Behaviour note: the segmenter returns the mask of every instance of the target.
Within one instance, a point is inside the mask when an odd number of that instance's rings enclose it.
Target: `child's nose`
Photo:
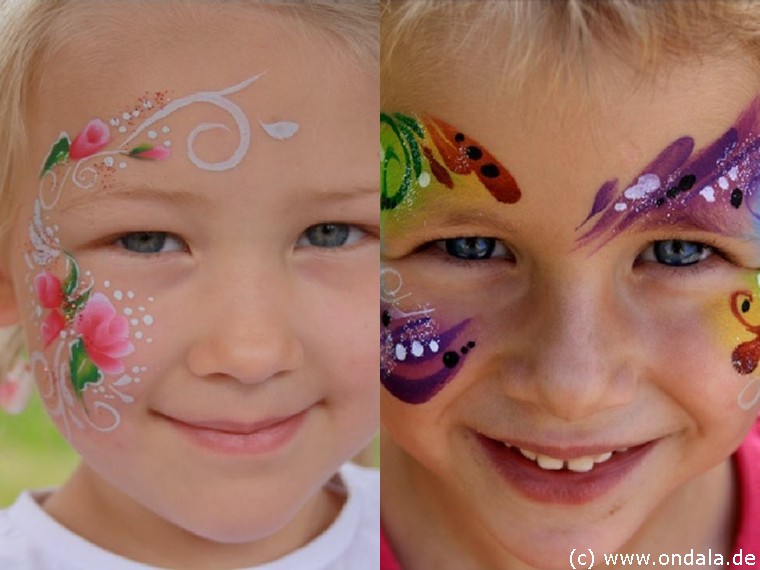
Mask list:
[[[295,324],[296,316],[292,310],[293,300],[288,298],[288,286],[276,283],[276,279],[239,280],[242,285],[229,287],[205,307],[198,310],[203,316],[203,321],[199,321],[194,341],[188,353],[188,366],[193,373],[202,377],[222,376],[233,378],[245,383],[258,383],[299,368],[303,365],[304,351]]]
[[[568,421],[582,420],[616,407],[623,406],[634,398],[641,369],[637,367],[635,334],[631,330],[625,301],[616,297],[616,293],[608,288],[574,280],[553,282],[540,288],[541,303],[535,303],[524,338],[520,343],[519,356],[504,358],[502,376],[506,391],[511,397],[536,404],[553,416]]]

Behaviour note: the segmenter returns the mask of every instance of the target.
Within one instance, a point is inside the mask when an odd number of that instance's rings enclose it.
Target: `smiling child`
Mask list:
[[[378,472],[345,463],[369,442],[378,427],[377,340],[374,332],[378,268],[377,106],[377,6],[371,2],[87,2],[7,0],[0,3],[0,115],[3,125],[0,321],[4,325],[23,324],[30,367],[49,415],[83,460],[71,479],[56,491],[25,493],[0,518],[0,567],[29,569],[258,568],[275,569],[378,568]]]
[[[390,1],[386,4],[382,21],[381,98],[382,303],[381,340],[384,568],[409,570],[567,568],[572,551],[594,552],[597,567],[605,566],[604,554],[637,553],[659,556],[711,554],[714,565],[760,555],[760,433],[756,424],[760,402],[760,128],[760,5],[740,2],[598,2],[582,0],[502,2]]]

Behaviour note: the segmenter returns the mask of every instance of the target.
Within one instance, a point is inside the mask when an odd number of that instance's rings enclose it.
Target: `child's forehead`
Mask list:
[[[50,44],[25,112],[29,149],[23,174],[32,185],[57,142],[68,139],[71,146],[85,134],[107,141],[88,153],[74,152],[68,165],[75,168],[81,155],[87,160],[76,173],[95,166],[104,168],[116,182],[138,186],[148,181],[167,187],[189,188],[198,193],[214,189],[216,197],[255,198],[252,188],[282,188],[296,193],[312,189],[315,201],[321,194],[315,190],[339,191],[376,186],[375,161],[377,150],[377,76],[361,67],[344,65],[343,53],[332,43],[315,50],[315,42],[327,42],[326,37],[282,28],[293,19],[284,18],[273,28],[271,18],[283,17],[265,10],[261,19],[251,14],[256,9],[208,11],[208,19],[181,17],[161,21],[159,16],[175,14],[163,4],[121,24],[130,12],[125,5],[145,6],[130,2],[75,18],[70,37]],[[103,28],[90,35],[86,25],[103,20]],[[222,164],[221,173],[202,164]],[[154,152],[136,152],[151,146]]]
[[[241,90],[230,96],[244,111],[266,122],[297,113],[304,116],[312,109],[329,109],[357,98],[360,91],[377,93],[377,86],[368,70],[352,69],[350,85],[342,52],[323,35],[293,28],[293,18],[262,7],[208,8],[200,15],[181,3],[131,3],[106,3],[92,13],[74,9],[67,26],[53,32],[33,82],[26,117],[34,149],[43,153],[62,130],[77,131],[96,116],[105,120],[119,116],[139,98],[163,92],[171,99],[198,93],[222,90],[250,77],[261,75],[254,88]],[[205,120],[223,119],[224,112],[206,105],[198,105],[179,114],[173,119],[180,128],[184,122],[189,125],[205,114]],[[140,6],[139,16],[130,19],[131,6]]]
[[[195,3],[189,3],[186,8],[179,8],[186,3],[162,2],[149,4],[128,2],[115,4],[108,2],[92,12],[72,7],[54,23],[40,61],[41,71],[36,76],[42,90],[72,88],[83,94],[112,84],[117,80],[126,88],[129,81],[142,82],[154,76],[180,84],[191,81],[197,76],[209,75],[220,69],[226,69],[246,63],[250,66],[263,66],[275,60],[287,61],[286,53],[276,58],[284,45],[296,51],[306,39],[306,35],[288,32],[283,17],[274,12],[261,9],[237,7],[209,13],[203,18],[193,15]],[[196,3],[200,7],[207,3]]]
[[[503,88],[497,77],[487,74],[487,64],[474,62],[470,67],[457,67],[450,76],[421,71],[417,81],[402,73],[399,85],[394,85],[394,75],[388,75],[389,86],[384,96],[383,111],[434,116],[460,129],[465,134],[476,139],[523,180],[534,180],[552,185],[565,180],[565,186],[585,178],[588,183],[600,177],[628,177],[655,158],[667,145],[682,136],[692,136],[698,148],[709,143],[722,134],[760,92],[760,83],[742,60],[714,60],[706,59],[675,62],[661,68],[656,77],[642,79],[632,70],[626,74],[610,68],[607,81],[589,97],[578,85],[547,95],[540,82],[534,82],[517,91]]]

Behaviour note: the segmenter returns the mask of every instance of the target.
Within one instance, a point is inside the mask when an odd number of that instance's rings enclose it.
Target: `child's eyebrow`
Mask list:
[[[358,185],[354,187],[321,188],[316,190],[315,195],[321,200],[332,200],[339,201],[365,197],[366,196],[379,195],[380,191],[379,185]]]
[[[726,235],[747,234],[747,219],[758,218],[752,208],[753,191],[760,181],[760,96],[752,101],[728,130],[694,154],[694,139],[689,136],[680,137],[671,143],[624,188],[620,189],[617,179],[606,181],[596,193],[592,208],[586,219],[577,229],[582,230],[593,221],[593,225],[576,240],[582,247],[596,241],[600,247],[631,227],[686,227]]]
[[[58,208],[59,212],[68,213],[116,201],[136,201],[157,202],[170,205],[185,204],[191,204],[197,206],[208,206],[212,201],[210,197],[202,193],[178,189],[159,188],[145,185],[137,186],[115,185],[113,187],[92,193],[86,192],[79,193],[62,203]]]
[[[425,217],[426,223],[434,222],[436,227],[451,228],[473,226],[480,227],[497,228],[501,231],[512,232],[515,230],[514,226],[503,216],[497,212],[478,210],[456,210],[440,208],[425,212]]]

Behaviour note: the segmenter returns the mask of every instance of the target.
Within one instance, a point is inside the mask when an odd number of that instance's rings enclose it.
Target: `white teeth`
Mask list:
[[[539,466],[543,469],[550,470],[559,470],[563,468],[564,464],[563,460],[543,455],[537,455],[537,462]]]
[[[555,471],[565,468],[571,471],[581,473],[591,471],[596,464],[604,463],[612,457],[614,452],[610,451],[595,455],[584,456],[567,460],[567,461],[549,456],[538,454],[532,451],[520,448],[517,448],[522,455],[526,458],[537,463],[542,469]],[[622,452],[627,450],[627,448],[616,450],[616,452]],[[504,444],[509,448],[509,444]]]
[[[537,460],[537,454],[534,453],[530,451],[519,448],[521,454],[525,457],[533,461]]]
[[[607,452],[594,456],[593,458],[593,462],[596,463],[602,463],[606,461],[611,458],[613,453],[611,452]]]
[[[587,472],[592,470],[594,466],[594,458],[590,456],[586,456],[584,457],[572,459],[567,462],[567,466],[569,470],[576,472]]]

